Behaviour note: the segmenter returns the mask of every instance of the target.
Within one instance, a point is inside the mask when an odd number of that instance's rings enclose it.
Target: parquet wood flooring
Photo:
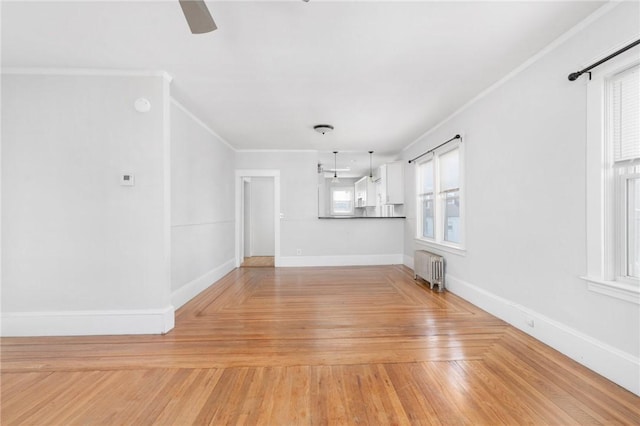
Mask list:
[[[163,336],[110,336],[2,339],[1,424],[6,425],[136,424],[262,424],[266,425],[313,424],[640,424],[640,399],[507,324],[450,293],[437,293],[413,281],[412,271],[402,266],[321,268],[238,268],[177,311],[175,329]]]

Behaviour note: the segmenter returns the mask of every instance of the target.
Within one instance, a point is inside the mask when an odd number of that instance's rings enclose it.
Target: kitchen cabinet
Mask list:
[[[365,207],[376,207],[376,184],[368,176],[362,178],[355,183],[355,206],[360,208]]]
[[[380,179],[377,186],[378,203],[381,205],[390,204],[404,204],[404,164],[401,160],[396,162],[388,163],[381,166],[380,165],[379,172]]]

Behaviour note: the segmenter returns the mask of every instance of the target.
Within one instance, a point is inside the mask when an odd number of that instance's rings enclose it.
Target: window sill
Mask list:
[[[426,248],[449,253],[464,257],[466,254],[466,250],[462,248],[457,247],[440,243],[437,243],[419,238],[415,238],[414,241],[418,246],[422,246]]]
[[[640,305],[640,286],[613,281],[608,281],[593,277],[580,277],[587,282],[587,288],[591,291]]]

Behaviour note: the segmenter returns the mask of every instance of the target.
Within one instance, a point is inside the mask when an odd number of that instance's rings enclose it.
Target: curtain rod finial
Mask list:
[[[570,81],[574,81],[578,78],[580,77],[581,73],[579,72],[575,72],[570,74],[569,73],[568,80]]]

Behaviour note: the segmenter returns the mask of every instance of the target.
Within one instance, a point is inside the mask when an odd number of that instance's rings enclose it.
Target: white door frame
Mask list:
[[[251,220],[250,214],[251,208],[251,178],[243,177],[242,179],[241,194],[242,199],[240,216],[242,220],[240,228],[240,236],[241,246],[239,250],[243,257],[251,257],[252,249],[251,228],[250,224]],[[249,213],[249,218],[247,218],[247,213]]]
[[[235,173],[235,197],[236,203],[235,214],[236,218],[235,223],[235,241],[236,239],[235,250],[236,254],[235,259],[236,267],[239,267],[243,260],[244,256],[244,237],[243,233],[244,211],[244,182],[245,178],[258,177],[273,177],[274,181],[274,237],[275,241],[274,254],[275,266],[280,266],[280,170],[256,169],[238,169]]]

